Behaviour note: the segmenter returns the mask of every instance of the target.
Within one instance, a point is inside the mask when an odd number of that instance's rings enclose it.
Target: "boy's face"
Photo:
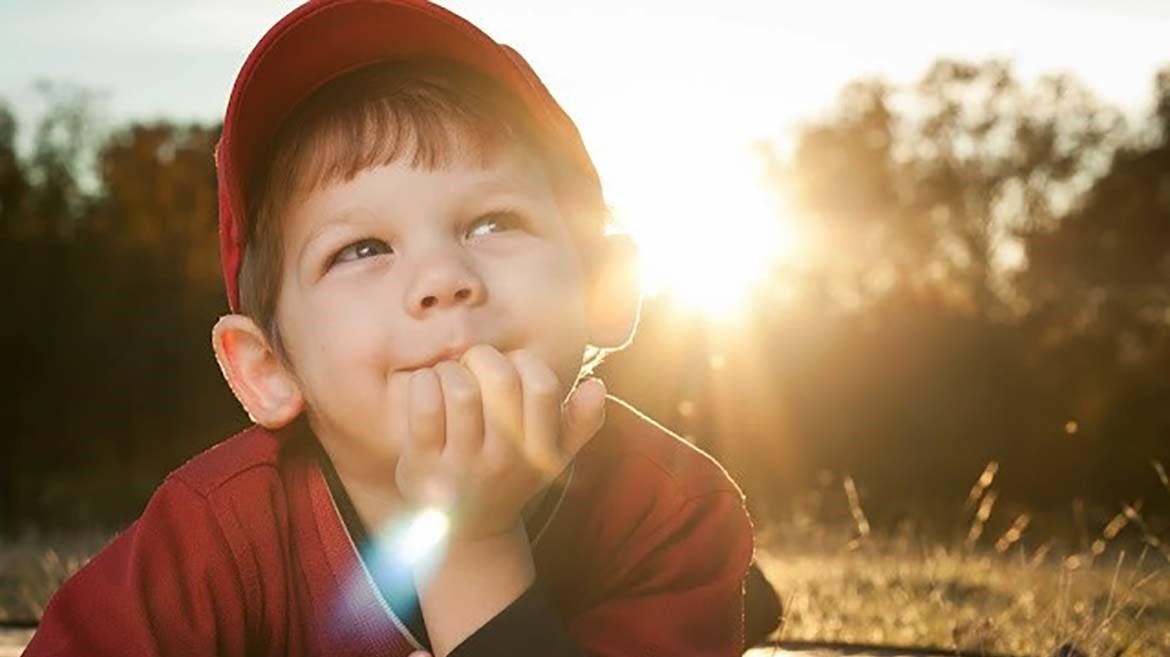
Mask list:
[[[338,457],[379,469],[395,459],[398,450],[385,436],[389,374],[434,365],[438,360],[455,359],[473,344],[486,343],[504,353],[521,347],[542,358],[559,377],[562,400],[577,377],[587,339],[586,286],[579,254],[549,184],[534,162],[517,151],[504,150],[482,167],[474,159],[456,157],[449,167],[432,170],[412,168],[408,161],[366,170],[349,181],[338,181],[294,199],[284,220],[284,267],[276,314],[292,370],[304,396],[312,429]]]

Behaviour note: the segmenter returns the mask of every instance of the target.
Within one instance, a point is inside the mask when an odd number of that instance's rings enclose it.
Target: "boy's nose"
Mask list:
[[[422,265],[419,270],[406,298],[407,310],[413,315],[420,318],[438,309],[460,304],[467,305],[479,305],[487,294],[482,280],[475,272],[458,258],[450,254],[437,257]]]

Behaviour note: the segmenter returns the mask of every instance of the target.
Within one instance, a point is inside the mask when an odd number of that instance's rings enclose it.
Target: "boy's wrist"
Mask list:
[[[413,571],[420,605],[436,657],[445,655],[521,596],[535,582],[535,569],[526,530],[522,522],[505,532],[487,537],[471,539],[453,539],[431,559],[419,564]]]
[[[420,561],[413,572],[419,587],[426,587],[428,583],[451,575],[475,575],[478,571],[490,570],[517,575],[526,575],[532,571],[532,557],[526,530],[522,522],[518,522],[505,531],[485,536],[463,536],[454,532],[430,558]]]
[[[459,557],[508,547],[515,547],[519,545],[528,546],[527,535],[522,521],[518,515],[516,520],[498,530],[486,533],[468,534],[462,534],[457,531],[452,534],[447,546],[447,553]]]

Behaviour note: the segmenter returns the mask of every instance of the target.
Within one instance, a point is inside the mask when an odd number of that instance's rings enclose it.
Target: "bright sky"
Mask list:
[[[1132,112],[1142,111],[1149,101],[1154,70],[1170,61],[1170,2],[1156,0],[988,0],[960,3],[941,0],[814,0],[727,0],[701,3],[658,0],[594,0],[588,3],[523,0],[452,0],[444,4],[523,53],[578,124],[600,170],[611,201],[630,230],[654,233],[643,242],[664,251],[743,247],[743,240],[713,245],[695,230],[685,240],[673,226],[725,225],[726,198],[736,198],[735,208],[763,207],[751,188],[753,165],[745,146],[752,138],[781,138],[793,122],[826,108],[845,81],[874,72],[896,81],[912,81],[938,56],[1011,56],[1025,77],[1061,70],[1071,71],[1102,96]],[[232,81],[248,50],[269,25],[297,3],[284,0],[25,0],[0,0],[0,94],[26,116],[38,109],[30,81],[38,77],[71,81],[105,92],[104,107],[110,122],[159,116],[210,121],[221,117]]]

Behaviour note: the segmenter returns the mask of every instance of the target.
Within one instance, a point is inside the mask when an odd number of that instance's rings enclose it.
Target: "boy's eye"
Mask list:
[[[336,264],[352,260],[355,260],[393,252],[392,248],[381,240],[372,238],[366,238],[350,244],[343,248],[335,254],[331,260],[330,264]]]
[[[518,214],[512,211],[497,211],[486,215],[477,220],[468,231],[467,236],[471,237],[477,234],[487,234],[519,228],[523,227],[523,220]]]

